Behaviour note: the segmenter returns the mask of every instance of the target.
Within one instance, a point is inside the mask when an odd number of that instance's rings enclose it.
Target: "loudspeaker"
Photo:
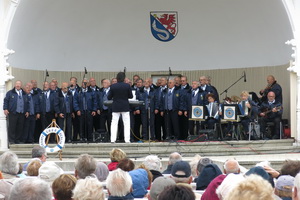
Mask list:
[[[94,142],[99,142],[104,143],[109,142],[108,134],[109,133],[104,130],[102,130],[100,129],[93,133]]]
[[[186,141],[195,142],[202,142],[206,140],[207,136],[204,134],[200,135],[189,135],[186,140]]]
[[[213,141],[215,136],[217,139],[216,133],[214,129],[203,129],[198,131],[199,135],[203,134],[207,135],[207,139],[212,141],[212,139]]]

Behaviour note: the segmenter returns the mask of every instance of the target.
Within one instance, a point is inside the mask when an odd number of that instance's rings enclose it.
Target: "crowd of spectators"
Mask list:
[[[262,162],[249,169],[242,167],[237,160],[230,158],[221,164],[209,158],[196,155],[193,159],[183,157],[177,152],[170,154],[167,167],[163,169],[161,159],[156,155],[150,155],[144,158],[142,163],[138,164],[126,156],[125,152],[120,149],[112,149],[111,154],[111,164],[98,161],[89,154],[81,154],[74,163],[74,173],[66,172],[54,162],[47,161],[47,154],[41,147],[34,147],[32,151],[32,159],[24,166],[19,164],[18,156],[13,151],[6,151],[0,157],[0,200],[79,200],[117,200],[121,199],[178,200],[237,200],[241,199],[246,200],[300,200],[300,168],[299,161],[291,160],[286,160],[279,171],[272,168],[270,162]],[[114,165],[114,170],[108,167]]]

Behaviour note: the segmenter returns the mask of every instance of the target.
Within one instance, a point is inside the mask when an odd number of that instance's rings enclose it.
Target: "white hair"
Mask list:
[[[294,188],[297,188],[297,197],[300,197],[300,173],[299,173],[295,176],[294,183]],[[295,190],[294,191],[295,193]]]
[[[103,187],[101,183],[99,182],[97,178],[91,177],[87,177],[84,179],[79,179],[77,182],[75,187],[73,191],[73,197],[71,197],[75,200],[104,200],[105,198],[104,192],[103,191]]]
[[[224,166],[223,165],[225,172],[226,170],[226,174],[233,173],[239,173],[240,167],[238,161],[234,159],[229,159],[225,161]]]
[[[50,187],[49,184],[44,181],[40,179],[34,178],[24,178],[26,179],[21,179],[14,184],[12,188],[10,193],[9,200],[21,200],[19,199],[26,200],[51,200],[52,198],[52,192]]]
[[[77,176],[82,179],[83,179],[88,176],[89,176],[95,172],[96,168],[96,161],[93,157],[93,156],[87,154],[83,154],[78,157],[78,158],[75,162],[75,169],[77,172]]]
[[[19,167],[18,158],[16,154],[14,152],[10,151],[5,151],[0,157],[0,171],[4,172],[5,173],[13,175],[17,175],[18,171],[19,171]]]
[[[131,192],[132,182],[131,175],[130,177],[129,173],[122,170],[118,168],[110,173],[106,180],[106,187],[109,191],[110,195],[113,196],[121,197],[125,196],[129,193]]]
[[[154,155],[150,155],[146,157],[143,163],[149,170],[154,170],[159,171],[161,167],[161,162],[159,158],[157,157],[159,156]]]
[[[174,152],[170,154],[169,159],[169,164],[174,164],[178,161],[181,161],[182,160],[182,156],[177,152]]]

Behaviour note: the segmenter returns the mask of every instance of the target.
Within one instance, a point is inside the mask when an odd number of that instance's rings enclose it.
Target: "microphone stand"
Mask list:
[[[171,139],[169,127],[169,119],[170,115],[169,114],[169,110],[167,109],[168,105],[168,102],[167,104],[164,112],[166,116],[166,120],[167,120],[165,124],[166,124],[167,128],[166,126],[167,136],[169,139],[170,141]],[[167,81],[167,86],[166,88],[167,92],[166,90],[167,103],[168,101],[169,95],[168,91],[169,87],[168,89],[168,84],[170,77],[171,76],[172,76],[171,68],[169,66],[169,73]],[[164,104],[166,103],[164,102],[163,102]]]
[[[227,97],[227,93],[230,88],[232,87],[242,79],[245,77],[245,74],[243,75],[236,81],[223,91],[220,95],[223,95],[221,94],[226,93],[226,96],[224,97]]]
[[[150,111],[151,107],[150,109],[151,101],[150,92],[151,88],[150,88],[148,96],[148,104],[146,105],[147,107],[147,111],[148,121],[147,119],[148,127],[148,135],[149,151],[149,155],[151,155],[150,148],[150,144],[151,130],[150,131],[151,127],[151,118],[150,120],[151,114],[151,109]]]

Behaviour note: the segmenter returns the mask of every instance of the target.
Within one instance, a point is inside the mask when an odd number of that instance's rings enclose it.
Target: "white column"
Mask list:
[[[291,92],[295,92],[298,94],[296,95],[291,95],[292,98],[297,98],[296,101],[296,106],[291,105],[291,119],[294,119],[296,115],[296,121],[291,122],[291,128],[292,134],[295,138],[296,140],[295,145],[300,145],[300,65],[299,61],[300,57],[300,51],[296,49],[300,46],[300,0],[282,0],[283,3],[285,7],[291,26],[293,33],[294,38],[286,42],[286,44],[291,46],[292,50],[294,51],[292,55],[291,56],[292,60],[290,62],[290,67],[287,69],[294,74],[290,77],[294,79],[293,80],[292,79],[291,84],[295,83],[295,77],[293,78],[294,75],[296,75],[296,84],[297,82],[296,87],[293,85],[291,85]],[[295,99],[291,100],[295,102]]]
[[[7,43],[9,32],[14,15],[18,5],[19,5],[20,0],[0,0],[0,107],[1,105],[0,114],[0,151],[4,151],[8,149],[7,135],[6,116],[4,115],[3,108],[3,102],[6,92],[6,85],[5,87],[6,82],[14,78],[14,77],[10,75],[6,68],[10,65],[7,61],[9,55],[13,53],[14,53],[14,51],[7,48]]]

